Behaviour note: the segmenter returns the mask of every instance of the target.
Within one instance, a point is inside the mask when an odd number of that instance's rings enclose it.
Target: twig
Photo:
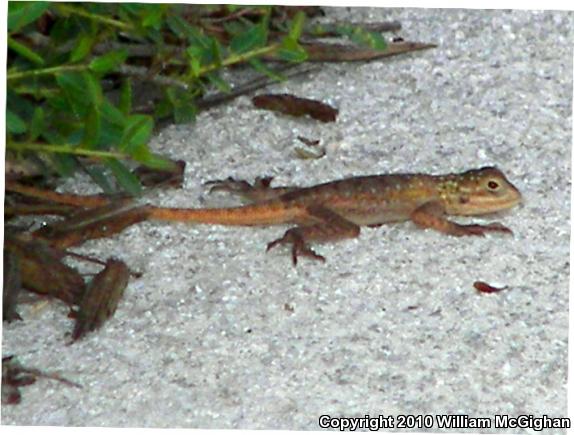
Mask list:
[[[130,65],[121,65],[118,67],[118,71],[123,74],[137,77],[145,81],[150,81],[157,84],[161,86],[174,86],[187,91],[189,90],[189,84],[180,80],[174,78],[161,75],[150,75],[149,69],[145,67],[141,67]]]
[[[265,87],[274,82],[274,80],[266,76],[261,76],[257,78],[241,84],[233,88],[232,92],[226,93],[222,92],[209,97],[202,98],[196,102],[198,108],[204,110],[224,103],[234,99],[242,95],[248,94],[258,89]],[[291,78],[318,70],[318,67],[309,67],[296,71],[292,71],[285,75],[286,78]],[[277,72],[281,73],[297,67],[298,65],[289,64],[282,67]]]

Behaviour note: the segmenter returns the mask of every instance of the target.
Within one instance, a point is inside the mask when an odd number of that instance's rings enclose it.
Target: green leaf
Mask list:
[[[84,134],[82,140],[82,146],[88,149],[92,149],[96,147],[99,141],[101,134],[101,116],[99,110],[95,107],[91,107],[85,120],[84,125]]]
[[[116,193],[108,178],[105,173],[100,167],[92,165],[85,165],[84,168],[85,170],[95,183],[99,185],[102,190],[107,194],[112,194]]]
[[[230,46],[231,51],[237,54],[244,53],[263,46],[267,43],[268,29],[264,22],[251,27],[246,30],[235,35],[231,41]]]
[[[283,38],[281,45],[277,52],[278,57],[283,60],[291,62],[302,62],[306,60],[308,56],[305,50],[299,45],[297,41],[287,36],[288,37]]]
[[[82,77],[85,83],[85,93],[89,98],[89,102],[93,105],[99,108],[103,101],[103,93],[100,80],[95,77],[93,73],[87,72],[83,72]]]
[[[41,1],[10,1],[8,4],[8,31],[11,33],[17,32],[23,27],[39,18],[49,7],[49,3]]]
[[[99,79],[95,78],[93,74],[86,72],[61,73],[56,75],[56,80],[62,89],[66,100],[70,106],[71,110],[79,120],[84,119],[87,115],[90,108],[95,106],[99,111],[104,99]],[[55,98],[51,98],[49,103],[53,105],[59,99]],[[61,106],[59,110],[67,111],[65,106]]]
[[[156,105],[155,103],[154,112],[154,119],[163,119],[167,118],[174,113],[174,107],[170,100],[170,99],[167,95],[160,100]]]
[[[189,28],[191,27],[189,23],[182,18],[179,14],[173,13],[169,13],[165,20],[168,27],[176,36],[183,39],[187,39],[190,34]]]
[[[265,75],[274,80],[279,81],[285,81],[285,76],[270,69],[265,63],[260,60],[256,58],[249,59],[249,64],[257,71]]]
[[[127,192],[132,195],[135,196],[139,195],[142,191],[141,185],[138,179],[135,175],[131,173],[127,167],[118,160],[113,158],[105,159],[106,166],[110,169],[121,187]]]
[[[197,114],[198,110],[195,104],[191,102],[184,103],[173,107],[173,111],[174,119],[177,124],[190,123],[194,121]]]
[[[306,16],[305,16],[304,12],[300,11],[297,13],[292,21],[290,29],[288,34],[289,38],[294,39],[292,40],[298,41],[301,35],[303,28]]]
[[[75,116],[79,119],[83,118],[86,114],[90,101],[85,97],[86,85],[84,75],[79,73],[61,73],[56,75],[56,80],[62,89],[66,99],[70,106]]]
[[[131,115],[128,119],[118,149],[130,155],[140,148],[147,145],[153,130],[153,119],[151,116],[143,115]]]
[[[94,36],[90,35],[83,35],[78,38],[77,42],[74,47],[70,54],[70,62],[74,63],[79,61],[85,58],[90,52],[92,47],[95,42]]]
[[[211,38],[203,34],[201,30],[196,27],[191,25],[178,14],[171,12],[166,19],[166,23],[169,28],[173,32],[179,37],[187,40],[190,44],[190,46],[196,46],[204,50],[210,49],[210,40]]]
[[[131,78],[127,77],[122,80],[122,83],[120,89],[120,97],[118,105],[118,109],[126,116],[130,114],[132,110],[132,97],[133,99],[132,90],[132,83]]]
[[[366,46],[378,50],[384,50],[388,47],[384,38],[381,34],[374,32],[368,31],[357,26],[350,26],[339,26],[335,29],[338,33],[347,37],[352,41],[359,45]]]
[[[174,162],[168,159],[156,154],[151,153],[148,148],[142,148],[135,153],[131,157],[135,160],[145,165],[150,168],[154,169],[163,170],[174,170]]]
[[[126,118],[123,113],[106,99],[105,98],[101,106],[101,110],[103,118],[107,121],[116,126],[123,128],[126,123]]]
[[[15,52],[21,56],[35,64],[40,66],[44,65],[44,61],[42,57],[36,53],[31,49],[25,45],[8,36],[8,47]]]
[[[217,72],[211,72],[206,74],[207,79],[221,91],[227,93],[231,92],[231,86],[226,81],[221,78]]]
[[[102,150],[115,149],[121,141],[123,134],[123,125],[119,126],[111,122],[103,116],[102,112],[101,128],[99,142],[97,148]]]
[[[191,46],[186,49],[186,53],[190,60],[190,65],[191,73],[192,77],[198,77],[200,73],[201,67],[201,59],[203,51],[200,47],[196,46]]]
[[[128,51],[125,49],[111,51],[101,56],[95,58],[90,62],[89,67],[92,71],[96,73],[103,74],[114,70],[126,60],[128,56]]]
[[[157,30],[161,29],[163,15],[165,10],[164,5],[155,4],[146,11],[141,22],[142,26],[146,27],[150,27]]]
[[[6,126],[8,133],[15,134],[21,134],[27,132],[27,126],[25,122],[15,113],[8,109],[6,113]]]
[[[177,89],[171,87],[166,90],[166,99],[161,101],[163,102],[155,108],[157,111],[156,116],[163,117],[168,116],[171,112],[173,114],[175,122],[179,124],[183,123],[192,122],[195,118],[198,111],[197,107],[194,102],[193,94],[187,93],[182,93]]]
[[[49,154],[52,161],[56,170],[61,176],[66,177],[72,176],[78,166],[76,157],[70,154],[65,154],[55,153],[53,154]]]
[[[220,66],[221,66],[222,58],[222,53],[223,51],[221,46],[218,40],[212,37],[211,42],[209,61],[211,63],[215,63]]]
[[[29,99],[17,94],[10,86],[7,86],[6,91],[6,101],[9,108],[17,113],[22,117],[27,118],[25,119],[31,118],[35,108],[38,105]]]
[[[28,141],[33,142],[42,134],[45,128],[45,117],[43,107],[37,106],[34,111],[29,127]]]

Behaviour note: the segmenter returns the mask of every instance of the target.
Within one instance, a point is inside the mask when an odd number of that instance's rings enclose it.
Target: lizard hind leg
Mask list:
[[[275,199],[283,194],[299,189],[296,187],[290,187],[286,186],[278,187],[271,187],[272,177],[258,177],[253,184],[243,180],[237,180],[231,177],[224,180],[212,180],[205,183],[206,186],[211,186],[209,192],[223,191],[238,195],[251,202],[257,203],[270,200]]]
[[[327,208],[320,206],[312,206],[305,209],[308,215],[308,220],[310,224],[292,228],[286,231],[284,235],[280,238],[271,242],[267,245],[267,251],[278,245],[285,244],[292,244],[291,252],[293,265],[297,264],[298,255],[304,256],[325,262],[325,258],[317,253],[308,246],[308,242],[313,241],[322,242],[339,240],[358,237],[360,230],[359,226]]]

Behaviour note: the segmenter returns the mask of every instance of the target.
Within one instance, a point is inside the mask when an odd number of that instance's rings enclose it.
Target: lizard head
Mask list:
[[[482,167],[484,168],[469,171],[459,174],[454,174],[444,177],[439,184],[439,190],[441,197],[446,201],[446,213],[460,215],[478,215],[492,213],[510,208],[520,203],[522,199],[522,195],[516,187],[508,181],[504,174],[498,169],[494,167]]]

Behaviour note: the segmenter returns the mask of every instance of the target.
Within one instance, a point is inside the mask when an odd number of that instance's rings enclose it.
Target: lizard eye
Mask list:
[[[498,182],[494,180],[490,180],[489,182],[488,180],[487,186],[489,190],[494,191],[498,189],[499,188],[499,184]]]

